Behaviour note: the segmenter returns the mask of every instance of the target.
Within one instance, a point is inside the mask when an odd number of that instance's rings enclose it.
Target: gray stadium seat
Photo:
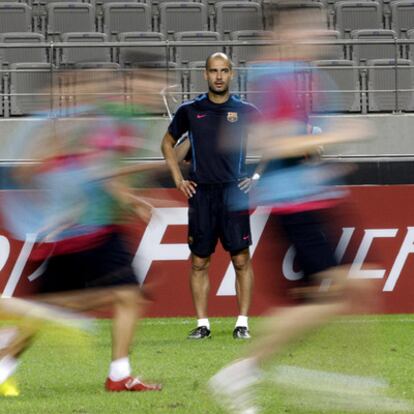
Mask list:
[[[276,47],[274,45],[268,46],[242,45],[244,46],[232,46],[232,50],[231,55],[233,61],[238,65],[244,64],[251,61],[255,60],[260,52],[264,49],[268,47],[273,49]],[[269,40],[273,40],[273,33],[269,31],[242,30],[233,32],[230,35],[231,40],[238,41],[250,41]]]
[[[205,61],[199,61],[195,62],[189,62],[189,68],[188,85],[186,89],[188,88],[189,95],[190,99],[192,99],[201,94],[207,91],[207,83],[205,79],[204,80]]]
[[[411,29],[414,29],[414,0],[402,0],[391,3],[391,28],[396,32],[398,37],[402,38],[406,37],[406,33]]]
[[[216,15],[216,31],[219,32],[223,39],[229,38],[231,32],[242,30],[263,30],[263,18],[261,6],[259,3],[246,1],[240,2],[223,1],[216,3],[215,7]]]
[[[322,57],[319,59],[335,60],[339,60],[344,59],[345,54],[344,53],[344,45],[335,45],[321,44],[318,48],[318,55]],[[329,41],[333,42],[340,39],[340,35],[339,31],[333,30],[323,30],[315,32],[315,36],[311,36],[317,41]]]
[[[160,5],[160,32],[168,39],[172,39],[175,32],[192,31],[204,31],[208,30],[208,19],[207,8],[203,3],[187,2],[165,2]]]
[[[119,62],[122,67],[136,66],[142,64],[147,64],[167,62],[167,52],[165,46],[161,45],[162,46],[151,46],[147,47],[143,46],[127,47],[120,47],[118,55],[119,57]],[[122,42],[160,42],[165,40],[164,36],[160,33],[156,32],[128,32],[119,34],[118,39]]]
[[[110,62],[104,63],[82,63],[76,64],[74,68],[69,71],[65,72],[66,76],[63,79],[61,86],[65,94],[65,108],[66,114],[76,114],[77,106],[95,101],[107,101],[100,94],[116,95],[117,97],[125,91],[114,87],[112,80],[121,80],[122,73],[118,64]],[[102,108],[98,105],[93,105],[96,107],[88,109],[88,114],[97,115],[102,115]],[[97,82],[99,85],[99,89],[84,89],[84,85],[92,84]],[[99,93],[99,95],[94,95],[94,93]]]
[[[411,44],[407,45],[407,51],[406,55],[407,55],[409,60],[414,61],[414,44]],[[414,29],[407,31],[407,38],[410,39],[414,39]]]
[[[142,3],[130,3],[108,3],[104,5],[104,31],[108,36],[109,41],[115,41],[119,33],[127,32],[144,31],[150,32],[152,27],[151,20],[151,8],[149,5]]]
[[[341,1],[335,4],[335,29],[339,31],[342,37],[350,37],[352,30],[369,29],[382,29],[383,27],[381,7],[379,3],[375,1]]]
[[[312,111],[317,113],[324,112],[357,112],[361,110],[360,94],[359,87],[359,75],[354,62],[347,60],[320,60],[312,63],[318,70],[315,77],[313,71],[311,82],[311,107]],[[317,93],[322,90],[326,92]]]
[[[178,0],[150,0],[150,3],[152,7],[153,25],[154,32],[156,30],[160,31],[159,30],[160,6],[162,3],[176,1],[180,1]],[[198,2],[206,4],[204,0],[180,0],[183,2]]]
[[[4,65],[9,65],[14,63],[31,62],[47,62],[46,48],[29,47],[17,48],[4,48],[0,47],[0,62]],[[4,33],[0,35],[0,43],[27,43],[31,44],[36,43],[45,43],[44,35],[37,33],[22,32],[24,33]]]
[[[32,30],[31,17],[31,13],[32,9],[27,4],[19,3],[6,2],[4,3],[0,3],[0,33],[17,32],[29,32]]]
[[[55,104],[57,100],[56,98],[52,101],[50,94],[49,95],[52,74],[51,65],[47,63],[17,63],[10,66],[10,90],[11,94],[10,101],[10,111],[11,115],[22,115],[51,109]],[[46,95],[35,95],[38,93]],[[23,95],[13,95],[17,93]]]
[[[402,110],[405,111],[414,111],[414,93],[411,91],[402,91],[398,93],[398,108],[396,108],[396,103],[395,60],[391,59],[379,59],[368,61],[368,110],[372,112]],[[405,59],[397,59],[398,89],[404,90],[413,89],[414,81],[414,74],[413,70],[410,66],[412,62]],[[375,90],[381,90],[376,93]]]
[[[59,64],[68,65],[74,65],[80,63],[103,62],[110,62],[111,58],[110,47],[95,47],[70,47],[62,48],[59,61]],[[107,41],[107,35],[103,33],[94,32],[80,33],[74,33],[64,33],[61,37],[62,42],[71,42],[82,43],[87,42],[102,43]]]
[[[391,59],[395,58],[396,48],[397,48],[398,57],[400,55],[398,47],[394,44],[361,44],[352,46],[352,56],[354,61],[358,64],[366,63],[369,59]],[[392,40],[396,39],[396,33],[392,30],[382,29],[384,30],[358,30],[351,32],[352,39],[359,40]]]
[[[271,2],[273,10],[277,10],[277,8],[290,9],[299,9],[303,10],[306,9],[308,13],[312,15],[316,18],[322,17],[322,20],[327,29],[328,23],[328,14],[325,7],[324,3],[322,1],[314,0],[272,0]],[[271,18],[269,19],[270,27],[272,24]]]
[[[139,2],[146,3],[146,1],[136,0],[91,0],[90,3],[94,5],[97,21],[97,30],[99,31],[103,31],[103,23],[104,9],[104,5],[108,3],[123,2],[123,3],[127,2],[131,2],[134,3]]]
[[[222,52],[224,47],[212,45],[203,46],[198,42],[208,41],[217,41],[221,39],[219,33],[206,31],[205,32],[191,31],[189,32],[179,32],[174,35],[174,39],[178,41],[192,41],[197,42],[194,46],[177,46],[175,49],[175,56],[176,60],[179,65],[187,64],[192,61],[200,61],[205,60],[211,54],[215,52]]]
[[[63,2],[67,3],[69,0],[29,0],[28,3],[31,4],[32,10],[32,15],[34,22],[35,28],[37,27],[38,21],[40,21],[39,30],[42,34],[46,34],[47,30],[47,5],[51,3],[56,3]],[[71,4],[75,2],[78,3],[82,3],[82,0],[70,0]]]
[[[95,32],[95,12],[92,4],[82,3],[61,2],[63,3],[51,3],[47,5],[47,11],[48,15],[47,22],[47,32],[48,38],[57,41],[59,40],[61,34],[72,32]]]

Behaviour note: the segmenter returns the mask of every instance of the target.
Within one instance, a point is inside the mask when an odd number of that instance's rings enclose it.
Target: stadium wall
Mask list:
[[[357,161],[360,168],[351,178],[351,183],[358,184],[351,187],[352,200],[342,212],[335,240],[344,252],[344,259],[351,264],[353,272],[362,278],[374,279],[381,294],[375,312],[384,313],[414,313],[414,302],[412,298],[414,283],[411,274],[414,264],[414,219],[411,207],[414,201],[414,141],[412,134],[414,123],[414,114],[389,115],[370,115],[362,117],[371,120],[377,131],[376,138],[366,142],[336,145],[325,148],[325,155],[341,162]],[[141,279],[149,289],[154,299],[149,316],[179,316],[194,315],[188,283],[189,253],[186,243],[186,227],[187,217],[186,202],[175,189],[164,188],[155,190],[145,189],[153,194],[158,191],[161,198],[177,200],[180,206],[171,208],[158,204],[156,217],[162,217],[158,222],[155,218],[145,227],[139,223],[129,226],[126,231],[136,258],[134,264]],[[284,287],[300,283],[300,274],[294,265],[293,252],[281,240],[272,238],[273,219],[265,212],[256,212],[252,218],[254,244],[252,252],[256,283],[252,314],[263,314],[270,305],[290,303],[283,295]],[[38,264],[32,265],[28,259],[33,246],[29,238],[23,242],[14,241],[2,228],[0,218],[0,290],[4,296],[21,295],[32,291],[36,283]],[[212,287],[211,291],[210,310],[212,315],[234,315],[237,308],[234,293],[234,276],[228,255],[219,247],[214,257],[210,273]],[[18,129],[30,138],[30,131],[36,119],[13,119],[0,120],[0,159],[6,166],[15,153],[10,150]],[[148,119],[144,120],[153,139],[154,156],[160,156],[159,144],[169,122],[167,118]],[[88,122],[88,119],[70,120],[70,122]],[[362,185],[360,184],[402,184],[406,185]],[[377,263],[375,269],[369,268],[369,263]],[[316,117],[313,124],[318,125],[320,118]],[[358,211],[350,213],[354,205]],[[69,120],[58,120],[63,124]]]
[[[349,201],[342,206],[332,220],[338,224],[332,236],[337,246],[337,254],[342,257],[342,261],[351,265],[352,273],[355,277],[373,280],[379,290],[379,299],[371,311],[377,313],[414,313],[414,302],[412,298],[414,287],[412,273],[414,266],[414,218],[411,207],[414,203],[414,185],[395,185],[391,186],[351,186]],[[146,189],[151,196],[178,202],[176,207],[167,207],[161,203],[156,206],[156,213],[148,225],[132,223],[126,227],[125,231],[135,255],[134,266],[140,279],[154,300],[149,312],[149,316],[189,316],[194,314],[188,282],[188,275],[190,267],[189,252],[186,242],[186,229],[187,215],[186,200],[174,189]],[[264,209],[260,208],[251,216],[254,244],[251,250],[256,279],[252,315],[264,314],[271,304],[286,305],[292,302],[284,294],[286,288],[300,284],[300,269],[296,268],[292,249],[279,238],[271,236],[275,228],[278,232],[274,218]],[[42,263],[31,263],[28,259],[34,246],[29,236],[24,242],[14,241],[4,230],[0,230],[0,290],[4,296],[20,296],[31,292],[36,287],[38,270]],[[219,247],[214,255],[210,271],[211,284],[210,315],[215,316],[235,315],[237,309],[234,288],[234,275],[229,256]]]

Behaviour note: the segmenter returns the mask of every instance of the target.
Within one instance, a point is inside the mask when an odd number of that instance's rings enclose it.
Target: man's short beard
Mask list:
[[[221,96],[227,94],[229,90],[228,86],[226,89],[218,91],[213,89],[213,88],[209,86],[208,89],[209,87],[209,92],[213,93],[213,94]]]

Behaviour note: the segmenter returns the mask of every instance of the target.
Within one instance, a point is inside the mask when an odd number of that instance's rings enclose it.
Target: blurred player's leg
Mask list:
[[[107,391],[153,391],[160,390],[161,386],[157,384],[145,384],[137,378],[131,376],[131,368],[129,358],[130,348],[134,336],[136,323],[139,315],[142,311],[138,301],[142,298],[139,290],[129,288],[127,289],[119,289],[116,293],[115,298],[112,331],[112,360],[110,367],[109,374],[105,384]]]

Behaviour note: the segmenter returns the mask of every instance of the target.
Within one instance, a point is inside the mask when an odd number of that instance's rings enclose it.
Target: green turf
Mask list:
[[[96,334],[91,340],[62,330],[51,329],[39,336],[33,347],[24,355],[17,377],[22,394],[15,398],[1,398],[0,403],[0,413],[85,414],[137,413],[142,414],[170,413],[207,414],[223,413],[222,409],[212,400],[205,387],[207,379],[225,364],[240,355],[247,344],[233,340],[231,336],[234,320],[228,318],[212,319],[213,339],[200,342],[192,342],[185,339],[187,333],[193,326],[193,320],[179,318],[175,319],[148,319],[142,322],[135,341],[131,360],[136,373],[146,379],[161,381],[165,389],[160,393],[107,393],[102,389],[110,358],[110,322],[99,321]],[[268,367],[267,371],[271,373],[275,365],[281,363],[352,374],[382,376],[390,382],[396,396],[414,399],[413,329],[414,316],[407,315],[373,316],[359,318],[343,318],[297,343]],[[260,403],[266,413],[317,413],[305,408],[301,410],[285,403],[275,386],[268,380],[258,391]],[[258,329],[259,319],[251,319],[251,330],[254,336]]]

